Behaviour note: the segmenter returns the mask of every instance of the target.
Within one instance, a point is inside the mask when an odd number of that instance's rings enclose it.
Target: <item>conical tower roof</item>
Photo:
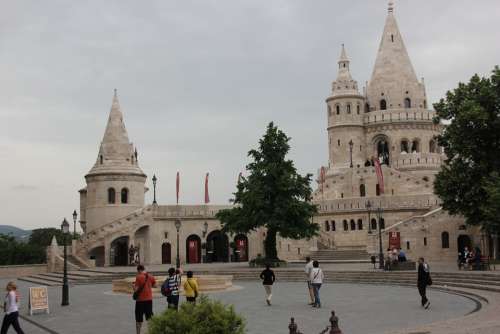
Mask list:
[[[340,57],[338,61],[338,72],[336,80],[332,84],[332,96],[349,95],[359,95],[357,83],[352,77],[350,73],[350,61],[348,57],[343,43],[342,46]]]
[[[397,108],[403,106],[403,101],[407,96],[419,101],[425,98],[425,91],[422,84],[419,83],[409,56],[407,51],[394,14],[394,5],[390,2],[383,32],[371,78],[368,87],[368,95],[370,104],[376,104],[382,95],[393,108]]]
[[[104,174],[133,174],[144,175],[138,164],[136,151],[133,145],[129,140],[123,119],[123,115],[121,111],[116,89],[115,89],[110,112],[106,128],[100,147],[98,156],[95,164],[87,175]]]

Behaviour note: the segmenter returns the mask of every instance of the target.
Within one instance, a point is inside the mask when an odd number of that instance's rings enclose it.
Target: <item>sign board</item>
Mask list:
[[[29,311],[31,316],[33,313],[33,311],[42,310],[46,310],[47,314],[49,312],[48,293],[46,285],[41,287],[30,287],[29,290]]]
[[[391,249],[391,250],[395,248],[397,249],[401,248],[400,232],[389,232],[389,249]]]

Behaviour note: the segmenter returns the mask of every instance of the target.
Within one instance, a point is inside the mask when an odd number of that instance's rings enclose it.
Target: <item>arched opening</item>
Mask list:
[[[427,102],[425,99],[423,103],[425,110],[427,107]]]
[[[411,99],[409,98],[405,98],[404,101],[404,107],[408,109],[409,108],[411,108]]]
[[[402,140],[401,141],[400,147],[400,151],[402,154],[406,154],[409,153],[409,144],[408,140],[404,139]]]
[[[186,240],[186,262],[189,263],[200,263],[201,261],[201,241],[200,237],[194,234],[191,234]]]
[[[349,228],[347,220],[343,220],[343,227],[344,231],[348,231],[349,229]]]
[[[429,152],[432,153],[436,153],[436,144],[435,140],[431,139],[429,143]]]
[[[470,252],[471,248],[472,250],[472,243],[470,237],[467,235],[459,235],[457,239],[457,242],[458,252],[463,252],[465,248],[466,246]]]
[[[380,229],[385,229],[385,222],[384,218],[382,218],[380,219],[380,223],[379,226],[380,224]]]
[[[351,104],[347,104],[347,108],[346,106],[347,110],[347,114],[350,114],[351,112]]]
[[[171,264],[171,244],[167,242],[164,242],[161,247],[162,260],[162,264]]]
[[[380,100],[380,110],[386,110],[387,108],[387,103],[385,99],[381,99],[383,100]]]
[[[116,198],[116,193],[114,188],[108,188],[108,204],[115,204]]]
[[[325,224],[325,231],[328,231],[326,232],[330,231],[330,225],[328,221],[325,221],[324,226]]]
[[[100,267],[104,266],[105,262],[105,251],[104,246],[100,246],[94,248],[89,251],[89,255],[90,259],[96,261],[94,262],[96,267]]]
[[[376,196],[380,196],[380,186],[377,182],[376,187],[375,191],[376,189]]]
[[[441,238],[442,248],[449,248],[449,233],[445,231],[441,233]]]
[[[360,108],[361,108],[359,104],[357,104],[356,109],[358,116],[360,113]]]
[[[374,218],[372,218],[371,221],[371,229],[373,230],[377,230],[377,220]]]
[[[351,218],[350,223],[350,229],[352,230],[356,230],[356,224],[353,218],[352,220]]]
[[[419,153],[420,151],[420,147],[419,143],[420,144],[418,139],[414,139],[412,142],[411,152],[414,153]]]
[[[358,226],[358,230],[363,230],[363,223],[362,219],[358,219],[357,224]]]
[[[129,236],[122,236],[112,241],[110,249],[110,265],[115,266],[128,266],[128,250]]]
[[[366,189],[365,184],[360,184],[359,189],[360,193],[360,197],[365,197],[366,195]]]
[[[127,204],[128,202],[128,194],[129,192],[127,188],[123,188],[121,191],[121,203],[123,204]]]
[[[333,221],[331,221],[331,231],[336,231],[336,223],[333,219]]]
[[[379,160],[380,164],[384,164],[389,165],[390,161],[390,157],[389,146],[387,138],[384,136],[379,136],[376,140],[376,148],[377,156]]]
[[[103,162],[103,155],[100,155],[100,163],[102,166]]]
[[[228,262],[228,253],[229,243],[227,235],[223,233],[219,230],[215,230],[210,233],[207,237],[207,246],[206,244],[207,252],[207,262]]]
[[[337,103],[336,108],[336,114],[339,115],[340,113],[340,107]]]
[[[368,103],[366,103],[365,106],[365,113],[368,113],[370,111],[370,107]]]
[[[248,261],[248,239],[246,235],[240,234],[236,236],[235,236],[234,240],[235,246],[235,261],[240,262],[244,262]]]

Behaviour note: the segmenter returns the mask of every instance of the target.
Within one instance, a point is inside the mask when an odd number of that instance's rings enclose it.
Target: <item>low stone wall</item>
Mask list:
[[[18,265],[0,266],[0,278],[15,278],[37,274],[46,273],[47,271],[47,264],[31,264],[29,265]]]

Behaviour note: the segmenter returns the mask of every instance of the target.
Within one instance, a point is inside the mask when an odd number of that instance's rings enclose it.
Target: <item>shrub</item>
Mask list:
[[[161,314],[152,318],[149,322],[149,334],[245,334],[245,322],[243,318],[235,312],[233,306],[227,306],[218,301],[214,301],[205,296],[201,296],[196,305],[189,303],[184,303],[180,306],[179,311],[168,309]]]

